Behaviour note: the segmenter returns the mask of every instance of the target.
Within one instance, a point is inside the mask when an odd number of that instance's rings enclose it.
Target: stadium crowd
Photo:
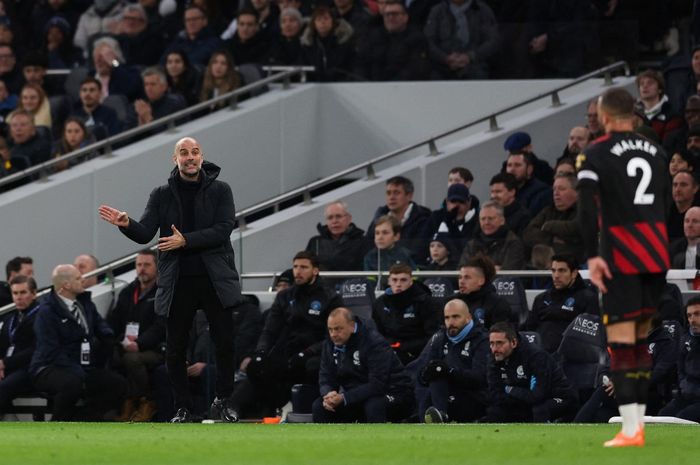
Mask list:
[[[668,97],[672,112],[681,112],[687,92],[695,93],[696,76],[700,75],[682,55],[689,24],[696,35],[690,2],[576,0],[547,0],[524,2],[509,0],[338,0],[244,0],[230,2],[214,0],[177,1],[173,0],[42,0],[38,1],[0,1],[0,177],[9,175],[228,92],[263,76],[260,65],[308,65],[316,67],[310,78],[319,81],[403,81],[410,80],[575,77],[618,58],[634,63],[645,57],[671,57],[666,68],[681,85]],[[643,102],[650,117],[670,132],[677,120],[662,123],[652,95]],[[67,161],[53,166],[58,170],[70,167]]]
[[[275,282],[276,300],[267,310],[252,296],[234,309],[235,381],[231,404],[240,419],[272,416],[290,400],[295,413],[310,413],[315,422],[358,421],[496,421],[579,422],[605,421],[614,414],[614,387],[607,376],[608,360],[596,292],[579,274],[585,255],[576,217],[576,156],[602,133],[593,99],[580,123],[562,138],[562,154],[536,154],[537,141],[522,131],[505,137],[503,168],[489,179],[490,198],[482,201],[470,193],[473,183],[485,182],[461,166],[447,173],[444,202],[435,209],[415,203],[413,181],[400,175],[387,180],[385,199],[364,231],[341,200],[326,206],[323,225]],[[0,2],[0,104],[7,138],[0,139],[1,175],[12,173],[237,88],[246,80],[239,67],[246,64],[312,64],[316,80],[395,80],[509,77],[576,76],[593,60],[591,35],[577,33],[584,22],[635,11],[627,1],[616,11],[606,10],[607,2],[414,1],[410,2],[339,0],[327,4],[258,0],[236,11],[225,2],[103,1]],[[81,277],[98,266],[97,258],[85,254],[53,269],[51,294],[37,300],[32,258],[19,256],[6,264],[6,282],[0,282],[0,306],[13,302],[17,308],[0,319],[0,414],[13,412],[12,399],[22,395],[46,396],[54,420],[167,421],[173,417],[173,396],[165,365],[165,323],[154,311],[157,254],[143,250],[135,262],[137,278],[124,289],[104,319],[85,290],[97,283]],[[649,69],[638,74],[637,132],[665,147],[672,186],[667,227],[674,268],[698,269],[700,234],[700,96],[700,46],[686,66],[663,73]],[[649,338],[653,367],[648,412],[700,421],[700,298],[683,303],[678,287],[669,283]],[[199,314],[190,333],[186,372],[195,401],[192,418],[208,417],[215,383],[214,349],[206,319]],[[640,41],[653,49],[671,26],[673,17],[665,2],[648,2],[658,22]],[[51,85],[47,69],[82,70],[72,96]],[[502,270],[551,270],[551,279],[520,280],[496,274]],[[321,278],[322,271],[368,271],[368,278],[342,280]],[[454,271],[459,277],[415,279],[413,270]],[[531,17],[546,17],[550,21],[532,30],[509,27]],[[523,288],[543,290],[529,309]],[[371,272],[389,272],[379,283]],[[502,67],[504,55],[516,69]]]

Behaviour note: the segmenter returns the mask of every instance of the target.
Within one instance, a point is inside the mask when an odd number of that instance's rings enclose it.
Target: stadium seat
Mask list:
[[[508,302],[511,308],[511,322],[516,323],[518,328],[523,327],[528,318],[529,311],[525,289],[520,279],[516,277],[503,276],[499,276],[494,279],[492,283],[496,290],[497,294]]]
[[[423,284],[424,284],[430,289],[432,297],[437,298],[446,298],[452,296],[455,292],[453,284],[451,278],[439,277],[433,278],[427,278],[423,280]]]
[[[341,297],[345,306],[351,310],[358,317],[368,320],[372,319],[372,311],[375,299],[374,286],[370,281],[365,278],[351,278],[342,282],[338,287],[337,292]]]
[[[79,96],[81,83],[88,75],[88,69],[84,67],[80,67],[71,69],[68,75],[65,80],[64,89],[68,97],[74,102],[80,102]]]

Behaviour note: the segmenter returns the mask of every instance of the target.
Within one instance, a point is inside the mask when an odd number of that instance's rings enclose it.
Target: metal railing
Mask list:
[[[209,110],[224,102],[228,104],[229,110],[237,109],[239,98],[247,93],[252,92],[281,81],[283,89],[289,89],[291,82],[291,78],[296,75],[305,75],[309,67],[296,67],[267,77],[227,93],[189,107],[161,118],[150,123],[135,127],[80,149],[39,164],[17,173],[0,178],[0,188],[9,184],[13,184],[26,178],[34,178],[38,177],[40,181],[46,181],[57,165],[68,163],[84,158],[93,158],[99,156],[111,156],[115,145],[127,143],[136,137],[167,125],[167,131],[173,131],[177,125],[196,113]]]
[[[558,94],[562,91],[592,78],[604,76],[604,86],[610,86],[614,84],[612,73],[623,69],[625,77],[630,75],[630,68],[626,62],[621,61],[599,69],[575,79],[568,83],[515,104],[501,109],[478,119],[433,136],[414,144],[404,147],[368,161],[359,164],[317,181],[310,183],[237,212],[236,216],[241,231],[246,229],[245,217],[272,208],[277,211],[281,203],[302,195],[305,203],[311,202],[311,191],[329,184],[356,172],[365,170],[369,179],[375,178],[373,165],[427,145],[431,156],[439,155],[436,141],[466,129],[485,122],[489,122],[489,131],[498,130],[497,117],[505,113],[545,98],[551,98],[552,106],[555,107],[563,105]],[[213,104],[230,99],[235,102],[236,96],[256,88],[255,84],[260,86],[284,78],[285,87],[288,87],[291,76],[300,72],[300,67],[275,75],[238,90],[187,109],[195,111],[207,108]],[[111,278],[110,282],[114,282],[113,275],[114,269],[134,262],[138,254],[134,253],[105,265],[85,275],[87,277],[104,274]],[[523,271],[509,271],[507,275],[522,276],[545,276],[549,272]],[[280,273],[241,273],[242,279],[252,278],[273,277]],[[431,276],[454,276],[456,272],[426,272],[416,272],[416,275]],[[383,273],[347,272],[339,275],[349,277],[375,275],[381,277]],[[182,111],[166,117],[170,124],[187,112]],[[165,118],[157,125],[151,124],[143,126],[144,130],[164,124]],[[10,305],[0,309],[0,314],[14,307]],[[325,272],[325,276],[335,276],[337,273]],[[99,144],[94,144],[80,151],[84,151]],[[2,187],[2,181],[9,178],[1,178],[0,185]]]

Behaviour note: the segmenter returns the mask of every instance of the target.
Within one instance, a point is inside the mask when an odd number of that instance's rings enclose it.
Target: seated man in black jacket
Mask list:
[[[490,328],[489,339],[491,354],[488,370],[489,405],[487,409],[486,422],[549,422],[561,417],[575,414],[578,404],[576,392],[564,374],[558,363],[551,355],[531,344],[521,342],[515,329],[508,323],[497,323]]]
[[[422,352],[420,359],[426,363],[420,372],[418,382],[429,386],[429,395],[425,406],[419,405],[419,417],[424,410],[424,419],[426,423],[440,423],[450,421],[464,422],[475,421],[484,415],[487,396],[487,379],[486,375],[489,349],[487,331],[478,323],[473,320],[468,307],[462,300],[452,299],[444,307],[445,328],[435,333]]]
[[[564,331],[574,318],[581,313],[599,314],[597,293],[586,284],[578,273],[578,263],[574,257],[561,255],[552,256],[551,268],[553,288],[538,295],[535,299],[526,326],[528,330],[537,331],[541,336],[543,349],[552,354],[558,349]]]
[[[460,266],[459,275],[459,292],[455,297],[465,302],[469,309],[471,316],[481,325],[488,328],[499,321],[511,321],[511,309],[509,303],[497,294],[492,282],[496,274],[494,263],[487,256],[479,255],[469,259]]]
[[[106,319],[120,342],[115,351],[115,362],[124,368],[128,384],[127,396],[117,421],[131,421],[138,422],[149,421],[155,413],[156,405],[152,398],[150,378],[149,372],[162,363],[164,359],[165,339],[165,323],[164,318],[155,314],[154,306],[156,290],[157,260],[155,252],[149,249],[139,251],[135,263],[137,278],[120,292],[116,305]]]
[[[374,305],[372,317],[379,331],[388,341],[398,356],[402,363],[407,364],[417,358],[424,346],[439,326],[439,318],[437,308],[430,291],[424,284],[412,281],[412,270],[409,265],[402,264],[392,265],[389,271],[389,286],[384,295],[378,298]]]
[[[312,409],[314,422],[319,423],[364,421],[370,423],[383,423],[389,420],[399,421],[407,417],[410,413],[413,402],[413,396],[411,379],[396,355],[382,336],[368,327],[347,308],[341,307],[332,311],[327,319],[329,337],[323,344],[322,355],[319,375],[320,397],[314,401]]]
[[[28,369],[36,344],[36,340],[33,327],[39,304],[35,301],[37,289],[36,283],[33,278],[19,275],[10,279],[10,285],[13,301],[17,309],[4,315],[0,323],[0,417],[10,408],[12,400],[19,395],[33,390],[32,381]]]
[[[83,417],[88,420],[101,420],[107,411],[118,406],[126,390],[126,382],[122,376],[103,368],[114,343],[114,333],[100,315],[91,299],[89,292],[84,291],[81,280],[81,273],[72,265],[58,265],[52,272],[53,291],[41,302],[35,323],[36,347],[30,366],[36,390],[48,392],[53,398],[53,412],[52,421],[70,421],[82,417],[76,414],[75,404],[81,396],[85,398],[85,413]]]

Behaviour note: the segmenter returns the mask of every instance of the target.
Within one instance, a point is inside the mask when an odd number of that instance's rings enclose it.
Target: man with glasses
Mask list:
[[[158,62],[159,58],[163,51],[165,46],[160,35],[154,31],[153,26],[149,25],[146,12],[140,4],[136,3],[127,5],[122,14],[119,22],[117,26],[117,39],[121,46],[127,62],[132,65],[145,66],[150,66]]]
[[[306,250],[315,254],[318,258],[322,271],[353,271],[362,269],[362,258],[369,250],[369,243],[364,236],[364,231],[356,226],[352,221],[352,215],[348,212],[347,205],[341,201],[336,201],[327,205],[324,212],[325,224],[317,224],[319,234],[311,238],[306,246]]]
[[[161,62],[164,63],[167,56],[170,51],[179,49],[184,50],[193,65],[206,66],[211,55],[214,51],[222,47],[223,43],[212,31],[208,26],[208,20],[203,10],[196,6],[190,6],[185,10],[184,17],[184,28],[170,44],[164,53],[161,57]]]

